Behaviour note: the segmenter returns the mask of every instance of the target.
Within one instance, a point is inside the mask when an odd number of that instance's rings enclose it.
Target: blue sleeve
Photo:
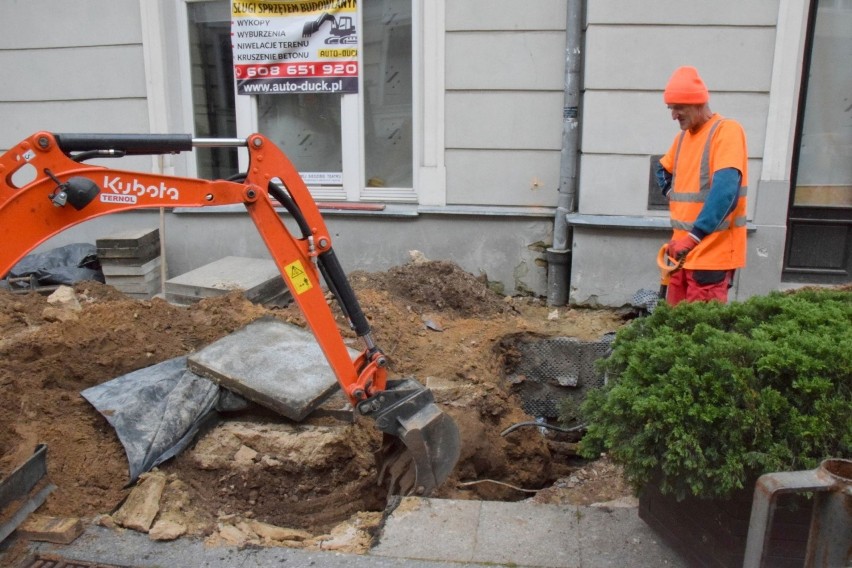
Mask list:
[[[703,239],[706,235],[713,232],[735,207],[737,202],[741,180],[741,173],[736,168],[726,168],[714,172],[710,192],[697,219],[694,224],[691,233],[699,239]]]
[[[672,174],[665,169],[659,161],[657,161],[654,173],[658,184],[664,197],[665,195],[666,197],[671,189]]]

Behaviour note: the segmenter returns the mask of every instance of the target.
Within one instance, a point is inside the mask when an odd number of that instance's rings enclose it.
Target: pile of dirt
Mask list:
[[[138,369],[194,351],[266,315],[302,326],[305,320],[296,307],[265,307],[252,304],[237,292],[205,300],[185,309],[160,300],[132,301],[109,286],[87,281],[74,287],[77,304],[51,304],[45,295],[0,293],[0,473],[4,476],[29,457],[38,443],[48,444],[48,477],[58,487],[39,511],[49,515],[82,517],[90,521],[114,512],[130,492],[126,456],[111,426],[79,395],[82,390]],[[373,338],[391,360],[391,377],[413,376],[431,387],[440,406],[458,422],[462,437],[462,456],[451,478],[434,496],[466,499],[519,500],[548,487],[588,464],[554,452],[553,441],[532,427],[503,438],[499,433],[515,423],[531,420],[504,381],[500,340],[508,335],[528,333],[594,339],[625,324],[620,314],[609,310],[552,309],[535,297],[505,298],[491,291],[483,280],[446,261],[420,261],[379,273],[354,272],[349,278],[373,330]],[[159,468],[168,478],[159,515],[183,526],[187,534],[207,536],[212,542],[265,543],[256,527],[273,525],[303,532],[287,545],[355,550],[367,542],[387,498],[376,482],[374,455],[382,440],[370,421],[312,417],[299,425],[258,407],[231,415],[199,437],[194,446]],[[611,467],[606,487],[589,484],[585,501],[608,500],[616,493],[629,494]],[[341,313],[334,307],[343,337],[354,347],[361,348]],[[578,500],[584,485],[576,476],[569,489]],[[360,534],[348,540],[341,534]]]
[[[462,270],[457,264],[446,261],[419,261],[399,267],[392,267],[377,283],[376,288],[385,290],[402,301],[410,302],[423,311],[447,311],[462,317],[488,317],[506,312],[509,308],[508,304],[499,296],[487,287],[487,276],[476,277]]]

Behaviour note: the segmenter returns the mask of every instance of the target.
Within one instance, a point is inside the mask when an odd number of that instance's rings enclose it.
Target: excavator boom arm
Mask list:
[[[428,494],[447,478],[459,457],[460,443],[456,424],[435,406],[431,393],[414,380],[387,381],[387,360],[372,340],[370,328],[332,248],[330,235],[320,211],[295,167],[278,147],[259,133],[244,139],[193,139],[187,135],[129,134],[55,134],[39,131],[0,156],[0,239],[0,275],[5,275],[23,256],[53,235],[89,219],[126,210],[174,207],[196,207],[243,204],[295,299],[348,399],[361,414],[374,418],[378,428],[390,436],[394,459],[413,463],[408,475],[392,474],[391,491]],[[198,146],[245,146],[250,156],[247,174],[235,176],[236,181],[196,179],[114,169],[83,163],[84,159],[141,154],[161,154],[187,151]],[[350,323],[366,347],[353,362],[325,298],[322,281],[337,298]],[[273,200],[281,204],[295,219],[301,235],[293,235],[284,224]]]
[[[213,181],[118,170],[83,164],[71,159],[65,152],[94,152],[107,149],[128,154],[143,154],[191,147],[191,139],[163,138],[154,135],[123,139],[120,135],[65,135],[42,132],[31,137],[0,158],[0,172],[5,173],[0,200],[0,236],[6,244],[0,251],[0,274],[5,275],[21,257],[46,239],[72,226],[93,218],[125,210],[168,207],[195,207],[237,204],[244,205],[290,289],[348,397],[354,401],[356,390],[372,394],[365,383],[377,390],[385,389],[384,369],[376,367],[372,376],[358,377],[325,299],[317,269],[317,256],[332,250],[328,230],[307,188],[286,156],[261,135],[254,135],[246,141],[252,166],[244,182]],[[296,239],[284,225],[269,197],[267,187],[274,179],[284,185],[301,213],[310,235]],[[63,183],[70,185],[63,190],[70,196],[81,185],[92,188],[92,199],[81,207],[56,205]],[[34,168],[37,178],[23,189],[9,184],[17,170],[24,166]]]

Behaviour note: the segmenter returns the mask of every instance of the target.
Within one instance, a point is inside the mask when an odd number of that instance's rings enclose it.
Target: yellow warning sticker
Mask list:
[[[285,266],[285,272],[291,284],[291,287],[296,294],[301,294],[311,289],[312,288],[312,284],[301,261],[297,260],[288,265]]]

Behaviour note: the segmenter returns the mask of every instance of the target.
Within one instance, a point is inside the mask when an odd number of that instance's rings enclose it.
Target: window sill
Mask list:
[[[671,225],[668,217],[633,216],[611,215],[593,215],[572,213],[566,215],[567,223],[572,226],[579,227],[610,228],[640,229],[649,230],[660,230],[671,231]]]
[[[411,205],[380,204],[376,203],[332,202],[317,202],[322,216],[378,216],[401,217],[416,217],[418,213],[415,206]],[[219,215],[240,214],[246,214],[246,208],[240,204],[230,204],[232,205],[197,207],[179,207],[172,210],[177,215],[194,215],[198,214],[205,215],[215,214]],[[276,210],[283,215],[287,213],[283,207],[277,206]]]
[[[567,224],[574,227],[593,228],[604,228],[627,229],[671,231],[670,221],[668,217],[635,216],[617,215],[595,215],[572,213],[566,215]],[[747,233],[756,231],[756,226],[749,221],[746,226]]]
[[[458,205],[442,206],[420,206],[416,204],[404,204],[357,202],[316,202],[323,216],[368,216],[414,218],[423,215],[479,216],[494,217],[522,217],[553,218],[556,208],[540,207],[480,206],[462,206]],[[180,215],[205,214],[245,214],[245,206],[239,204],[197,207],[174,207],[173,212]],[[282,207],[276,207],[279,212],[287,213]]]

